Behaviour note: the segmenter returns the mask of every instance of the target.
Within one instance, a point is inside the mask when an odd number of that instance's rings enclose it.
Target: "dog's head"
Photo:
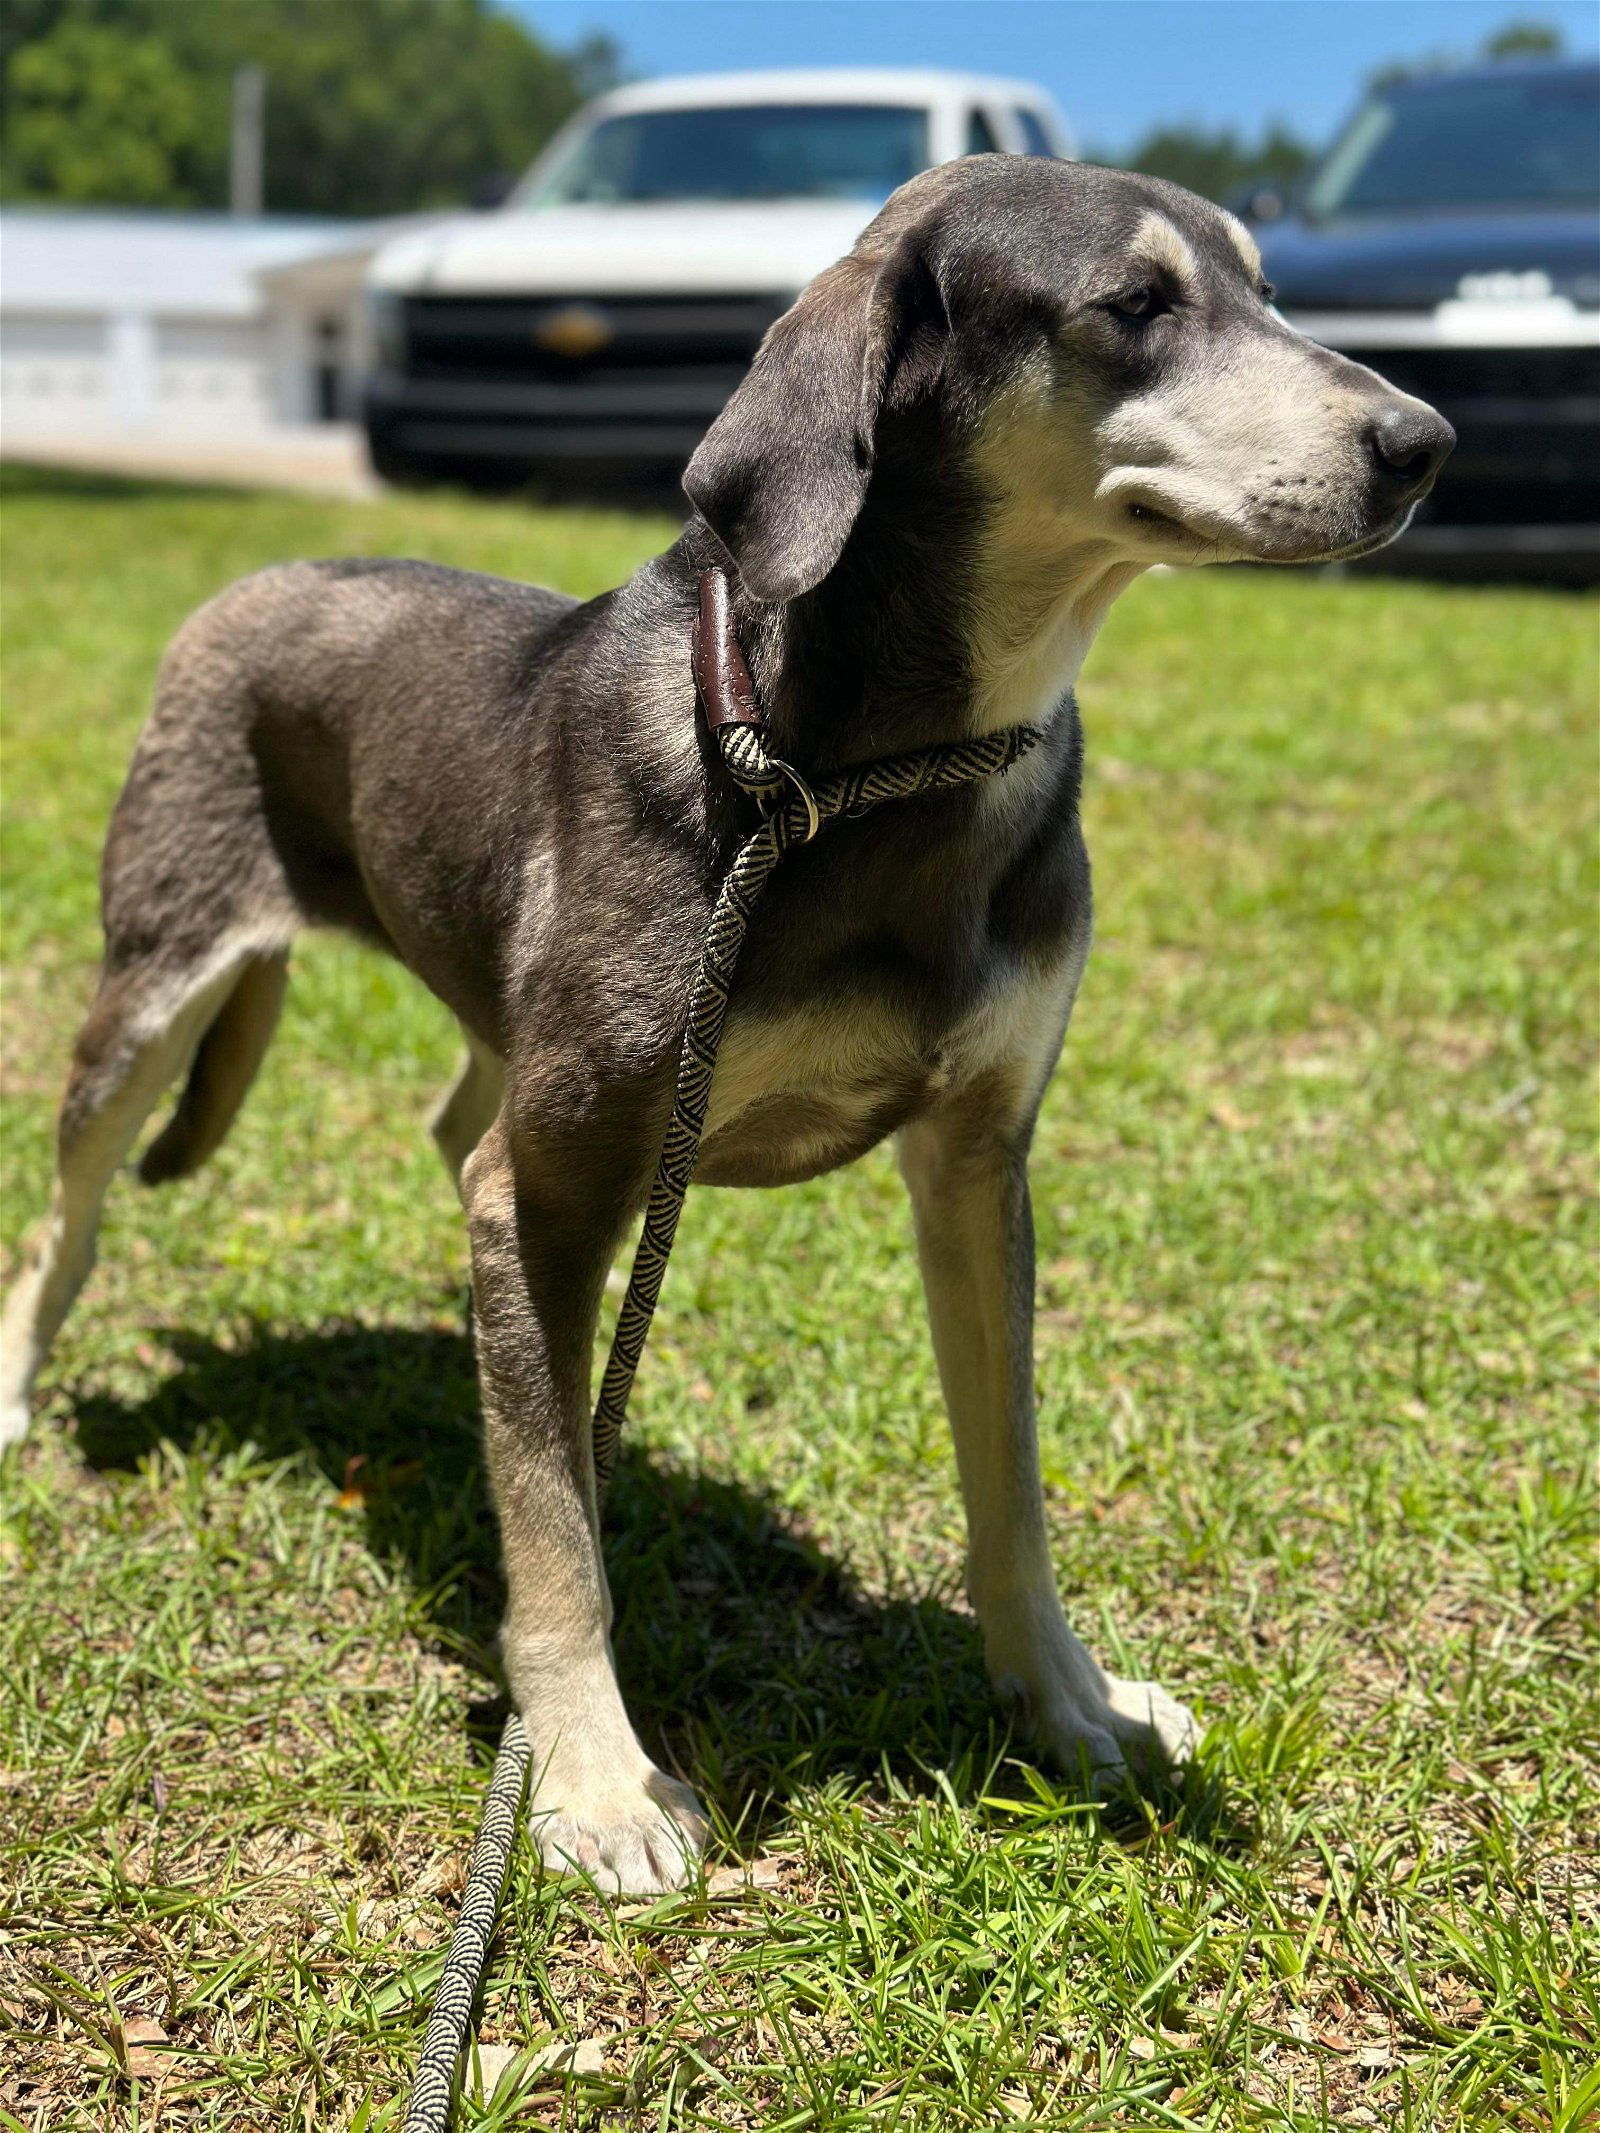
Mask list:
[[[816,278],[771,330],[748,375],[689,463],[684,488],[736,561],[748,592],[760,601],[786,601],[819,585],[840,559],[896,425],[934,414],[941,453],[959,458],[996,543],[1028,558],[1027,574],[1085,571],[1122,583],[1150,564],[1249,559],[1293,564],[1349,557],[1379,547],[1400,533],[1455,441],[1447,422],[1367,369],[1306,340],[1275,315],[1253,240],[1235,217],[1167,182],[1071,163],[985,155],[923,173],[893,196],[848,257]]]

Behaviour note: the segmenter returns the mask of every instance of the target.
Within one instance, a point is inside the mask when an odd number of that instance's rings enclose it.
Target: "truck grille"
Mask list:
[[[612,374],[721,371],[737,383],[767,329],[786,306],[780,298],[576,297],[414,298],[403,309],[407,375],[417,379],[470,379],[509,383],[565,383]]]
[[[1459,442],[1418,522],[1420,527],[1600,527],[1600,349],[1577,347],[1367,349],[1340,341],[1339,350],[1437,408],[1455,427]]]
[[[787,306],[784,295],[724,296],[430,296],[405,299],[402,309],[403,352],[400,367],[370,381],[367,404],[369,433],[401,452],[436,460],[520,463],[595,458],[683,463],[741,380],[767,329]]]

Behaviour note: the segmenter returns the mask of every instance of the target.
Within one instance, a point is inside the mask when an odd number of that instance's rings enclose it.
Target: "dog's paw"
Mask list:
[[[25,1398],[0,1400],[0,1450],[22,1443],[29,1433],[31,1422],[29,1403]]]
[[[1190,1709],[1155,1682],[1128,1680],[1107,1676],[1108,1701],[1117,1738],[1126,1761],[1140,1774],[1156,1774],[1189,1762],[1198,1744],[1200,1729]]]
[[[1074,1641],[1048,1664],[1034,1668],[1032,1680],[1016,1672],[996,1682],[1021,1724],[1066,1774],[1084,1776],[1099,1793],[1113,1791],[1129,1774],[1143,1778],[1158,1777],[1190,1760],[1201,1730],[1187,1708],[1156,1683],[1126,1680],[1103,1673]]]
[[[539,1786],[529,1817],[546,1869],[558,1873],[581,1873],[610,1895],[649,1895],[681,1887],[691,1880],[709,1833],[707,1819],[693,1790],[647,1763],[625,1781],[582,1781],[564,1785],[547,1780]]]

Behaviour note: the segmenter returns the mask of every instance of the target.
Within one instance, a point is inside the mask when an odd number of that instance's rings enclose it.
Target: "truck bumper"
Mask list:
[[[525,470],[544,465],[605,464],[681,468],[743,375],[735,369],[730,374],[688,384],[643,378],[621,382],[538,385],[416,380],[380,373],[367,381],[361,413],[374,459],[381,472],[386,461],[412,462],[421,467]]]

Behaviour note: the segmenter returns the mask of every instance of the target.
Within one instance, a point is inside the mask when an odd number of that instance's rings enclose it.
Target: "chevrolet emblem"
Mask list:
[[[533,340],[541,349],[570,358],[577,358],[592,354],[608,345],[614,337],[615,328],[603,314],[590,306],[575,303],[544,315],[533,328]]]

